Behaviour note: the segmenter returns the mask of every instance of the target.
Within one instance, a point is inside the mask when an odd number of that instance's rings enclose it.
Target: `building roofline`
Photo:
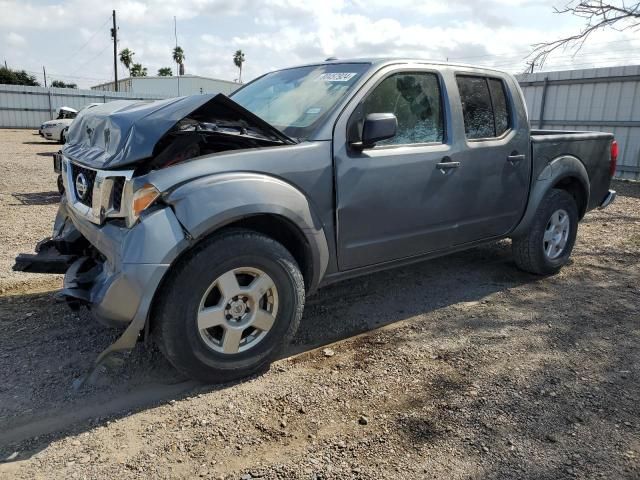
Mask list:
[[[129,77],[118,79],[118,83],[130,80],[153,79],[159,79],[157,78],[165,79],[188,78],[197,78],[206,80],[210,80],[224,83],[232,85],[242,85],[232,81],[209,77],[206,77],[198,75],[182,75],[180,76],[151,76]],[[116,81],[112,81],[90,86],[91,89],[105,86],[109,85],[113,85]]]

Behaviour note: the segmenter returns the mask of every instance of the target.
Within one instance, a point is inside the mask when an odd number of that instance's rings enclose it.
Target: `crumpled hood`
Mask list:
[[[260,131],[264,135],[286,144],[295,142],[274,127],[222,94],[216,95],[196,95],[156,101],[138,101],[122,100],[110,102],[81,111],[69,129],[67,142],[62,151],[64,155],[86,166],[101,169],[116,168],[137,163],[152,156],[156,145],[178,122],[204,106],[215,115],[210,121],[232,121]]]

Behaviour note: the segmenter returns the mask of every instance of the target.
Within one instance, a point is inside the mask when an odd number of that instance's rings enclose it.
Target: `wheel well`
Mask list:
[[[291,254],[297,262],[303,276],[305,287],[307,291],[313,279],[313,259],[310,247],[303,233],[291,222],[286,218],[273,214],[257,214],[229,223],[198,240],[197,244],[223,231],[241,228],[261,233],[281,243]],[[158,303],[159,296],[165,287],[166,283],[170,276],[168,271],[157,288],[152,301],[145,327],[145,338],[154,327],[155,309]],[[186,257],[193,249],[193,245],[174,260],[172,267]]]
[[[553,187],[553,188],[565,190],[573,197],[576,202],[580,218],[582,218],[586,212],[587,207],[588,195],[582,183],[575,177],[566,177],[557,182]]]
[[[297,226],[284,217],[273,214],[259,214],[240,219],[224,226],[222,230],[240,228],[256,231],[265,235],[282,244],[291,254],[297,262],[303,276],[306,290],[310,286],[313,276],[313,260],[310,246],[304,235]]]

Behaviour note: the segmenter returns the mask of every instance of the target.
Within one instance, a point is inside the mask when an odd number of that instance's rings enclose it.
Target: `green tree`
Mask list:
[[[22,85],[29,86],[40,86],[40,84],[33,75],[28,74],[26,71],[22,70],[21,71],[9,69],[10,68],[0,67],[0,84]]]
[[[173,75],[172,70],[170,67],[163,67],[158,70],[158,76],[171,76]]]
[[[129,71],[129,75],[132,76],[131,72],[131,68],[133,64],[133,57],[135,54],[133,51],[128,48],[126,48],[121,51],[120,50],[119,57],[120,61],[125,67]]]
[[[176,46],[173,50],[173,60],[177,63],[179,67],[179,71],[178,74],[180,75],[184,75],[184,61],[186,57],[185,57],[183,49],[179,46]]]
[[[242,66],[245,61],[245,55],[241,50],[237,50],[234,55],[233,58],[234,65],[239,68],[239,75],[238,79],[239,83],[242,83]]]
[[[77,84],[73,83],[67,83],[63,81],[57,80],[55,80],[51,82],[51,87],[60,88],[67,88],[78,89]]]
[[[133,77],[142,77],[147,76],[147,68],[142,66],[142,64],[138,63],[136,63],[131,66],[130,71],[130,76]]]

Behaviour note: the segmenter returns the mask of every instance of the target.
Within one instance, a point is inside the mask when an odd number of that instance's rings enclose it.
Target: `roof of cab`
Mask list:
[[[383,67],[388,65],[401,64],[419,64],[438,65],[452,67],[473,68],[475,69],[507,73],[502,70],[490,67],[459,63],[453,63],[440,60],[419,59],[415,58],[393,57],[364,57],[360,58],[333,58],[322,61],[293,66],[285,68],[284,70],[292,68],[331,64],[357,63],[368,64],[378,67]]]

